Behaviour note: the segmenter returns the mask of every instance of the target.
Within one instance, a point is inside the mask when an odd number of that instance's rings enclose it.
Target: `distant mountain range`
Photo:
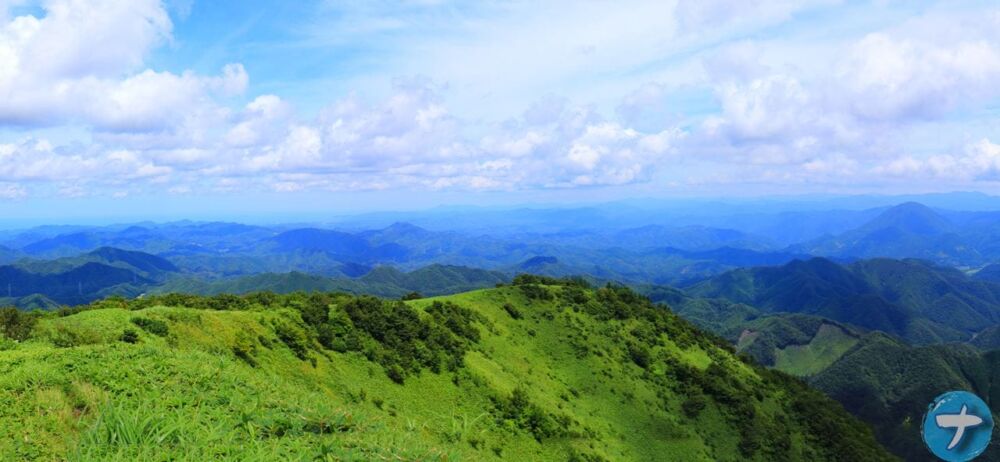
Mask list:
[[[799,211],[752,217],[735,212],[728,220],[709,220],[729,227],[689,224],[681,218],[677,225],[655,224],[625,227],[634,221],[624,220],[619,227],[606,224],[615,213],[602,209],[594,222],[581,221],[553,230],[539,224],[532,230],[530,223],[553,223],[556,218],[584,217],[594,211],[549,211],[557,216],[541,222],[543,211],[512,212],[511,220],[525,220],[515,233],[498,226],[496,232],[434,231],[401,221],[379,229],[356,230],[311,226],[254,226],[230,223],[149,223],[104,227],[45,227],[17,233],[4,233],[0,245],[0,264],[74,257],[107,246],[166,258],[180,270],[207,281],[268,273],[299,272],[330,277],[356,277],[373,267],[389,265],[407,271],[434,264],[465,266],[505,272],[527,271],[558,276],[581,275],[633,284],[651,283],[683,285],[741,267],[779,265],[817,255],[840,262],[872,258],[919,258],[939,264],[974,270],[1000,261],[1000,213],[935,210],[917,203],[905,203],[893,207],[855,211]],[[786,245],[793,236],[808,239]],[[984,269],[982,278],[988,278],[993,270]]]

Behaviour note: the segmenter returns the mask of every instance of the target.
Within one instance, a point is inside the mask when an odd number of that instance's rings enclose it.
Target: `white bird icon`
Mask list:
[[[967,407],[964,403],[959,414],[942,414],[936,416],[936,423],[939,428],[955,428],[957,429],[953,438],[947,448],[949,451],[958,445],[963,437],[966,429],[977,426],[983,423],[983,418],[972,414],[967,414]]]

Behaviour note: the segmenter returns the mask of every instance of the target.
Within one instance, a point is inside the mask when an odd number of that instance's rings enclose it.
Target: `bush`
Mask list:
[[[149,318],[139,317],[133,317],[131,322],[145,331],[151,334],[163,337],[167,336],[169,332],[168,325],[162,321]]]
[[[517,286],[528,300],[552,300],[554,297],[550,291],[543,286],[532,284],[526,284]]]
[[[291,305],[299,311],[304,322],[309,325],[315,327],[325,324],[329,319],[330,306],[332,301],[328,295],[316,293],[310,294],[303,300],[294,303]]]
[[[406,301],[411,300],[415,300],[424,298],[423,295],[418,292],[413,291],[401,297],[401,300]]]
[[[529,432],[540,442],[546,438],[565,436],[568,432],[566,419],[555,419],[546,413],[538,406],[530,401],[524,389],[517,386],[509,398],[492,398],[502,424],[506,422]]]
[[[120,340],[123,342],[133,344],[138,343],[139,339],[139,335],[135,330],[130,328],[126,328],[120,337]]]
[[[37,321],[37,316],[33,314],[27,313],[13,307],[0,308],[0,331],[7,337],[13,340],[22,341],[29,338]]]
[[[627,346],[629,356],[634,363],[643,369],[647,369],[652,364],[652,358],[649,349],[642,345],[630,341]]]
[[[303,360],[308,359],[309,339],[305,333],[300,329],[285,321],[279,321],[274,326],[276,334],[281,341],[292,350],[296,357]]]
[[[514,320],[522,319],[522,313],[513,305],[509,303],[503,303],[503,308]]]
[[[403,384],[405,380],[406,374],[402,367],[398,364],[391,364],[386,370],[387,376],[394,382],[398,384]]]
[[[443,363],[453,370],[461,366],[464,354],[470,342],[479,341],[479,331],[471,324],[480,318],[473,312],[450,302],[435,302],[426,309],[428,316],[424,318],[413,308],[400,301],[384,301],[374,297],[362,296],[350,300],[341,306],[343,315],[335,314],[330,323],[331,329],[325,336],[334,347],[343,347],[350,351],[362,351],[369,359],[380,363],[394,381],[401,382],[410,373],[417,373],[425,367],[437,372]]]
[[[236,295],[230,294],[220,294],[204,299],[205,307],[213,310],[226,311],[245,310],[249,308],[249,302],[245,299]]]
[[[694,394],[689,396],[681,405],[682,411],[688,418],[696,418],[707,405],[707,400],[703,394]]]
[[[252,367],[256,367],[258,363],[255,357],[257,350],[257,343],[252,336],[243,331],[242,331],[237,334],[236,341],[232,348],[234,355],[245,362]]]

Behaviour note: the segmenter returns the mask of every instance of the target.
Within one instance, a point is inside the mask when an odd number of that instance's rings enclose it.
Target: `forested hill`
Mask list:
[[[44,314],[4,310],[0,354],[0,401],[7,403],[0,418],[0,458],[14,460],[374,460],[677,460],[694,461],[893,460],[874,440],[871,432],[834,402],[793,377],[740,361],[724,341],[698,330],[669,311],[624,288],[589,289],[579,283],[520,276],[515,285],[407,302],[329,294],[182,296],[151,296],[136,300],[110,299],[76,309]]]
[[[896,335],[916,344],[925,344],[952,341],[967,341],[975,334],[1000,322],[1000,284],[970,277],[957,269],[939,266],[920,260],[873,259],[841,264],[822,258],[797,260],[782,266],[746,268],[731,271],[691,286],[685,291],[695,297],[721,298],[755,307],[766,313],[791,312],[822,316],[830,319]]]

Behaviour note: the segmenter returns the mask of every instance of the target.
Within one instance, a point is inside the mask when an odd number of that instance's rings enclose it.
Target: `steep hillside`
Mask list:
[[[816,387],[843,404],[845,408],[872,426],[879,440],[894,452],[907,460],[924,461],[936,460],[927,453],[920,438],[920,425],[928,404],[945,390],[969,390],[981,396],[995,411],[1000,403],[1000,351],[984,354],[967,345],[940,345],[914,348],[878,333],[873,333],[866,336],[839,360],[808,380]],[[993,444],[979,460],[988,461],[1000,461],[1000,448]],[[999,416],[994,411],[994,421]]]
[[[842,357],[861,340],[864,333],[855,327],[818,317],[798,314],[780,314],[768,316],[744,323],[738,328],[729,330],[725,335],[735,342],[737,350],[751,355],[760,363],[797,376],[810,376],[822,372]]]
[[[1000,284],[973,279],[959,271],[916,260],[875,259],[856,262],[845,266],[819,257],[806,261],[796,261],[780,267],[746,268],[732,271],[688,287],[687,292],[696,297],[719,298],[750,305],[765,312],[789,312],[809,314],[897,335],[917,344],[969,340],[974,333],[1000,322]]]
[[[919,435],[919,425],[928,403],[944,391],[957,389],[973,391],[982,396],[996,409],[1000,395],[1000,351],[980,353],[1000,347],[1000,330],[995,325],[980,332],[967,344],[952,343],[923,347],[914,347],[879,332],[867,332],[857,327],[816,316],[791,313],[762,313],[752,307],[721,299],[694,298],[672,288],[648,287],[643,290],[655,299],[669,301],[680,315],[726,338],[742,353],[749,355],[759,363],[806,379],[811,384],[843,404],[849,411],[872,426],[879,440],[896,454],[908,460],[935,461],[924,448]],[[994,447],[982,460],[1000,461],[1000,452]]]
[[[402,303],[332,295],[171,296],[108,300],[66,317],[2,315],[4,335],[21,341],[3,340],[0,359],[0,429],[0,455],[3,459],[136,460],[717,460],[890,460],[866,429],[829,400],[791,377],[740,362],[722,342],[698,331],[674,315],[625,289],[591,290],[550,280],[519,278],[520,285]]]

